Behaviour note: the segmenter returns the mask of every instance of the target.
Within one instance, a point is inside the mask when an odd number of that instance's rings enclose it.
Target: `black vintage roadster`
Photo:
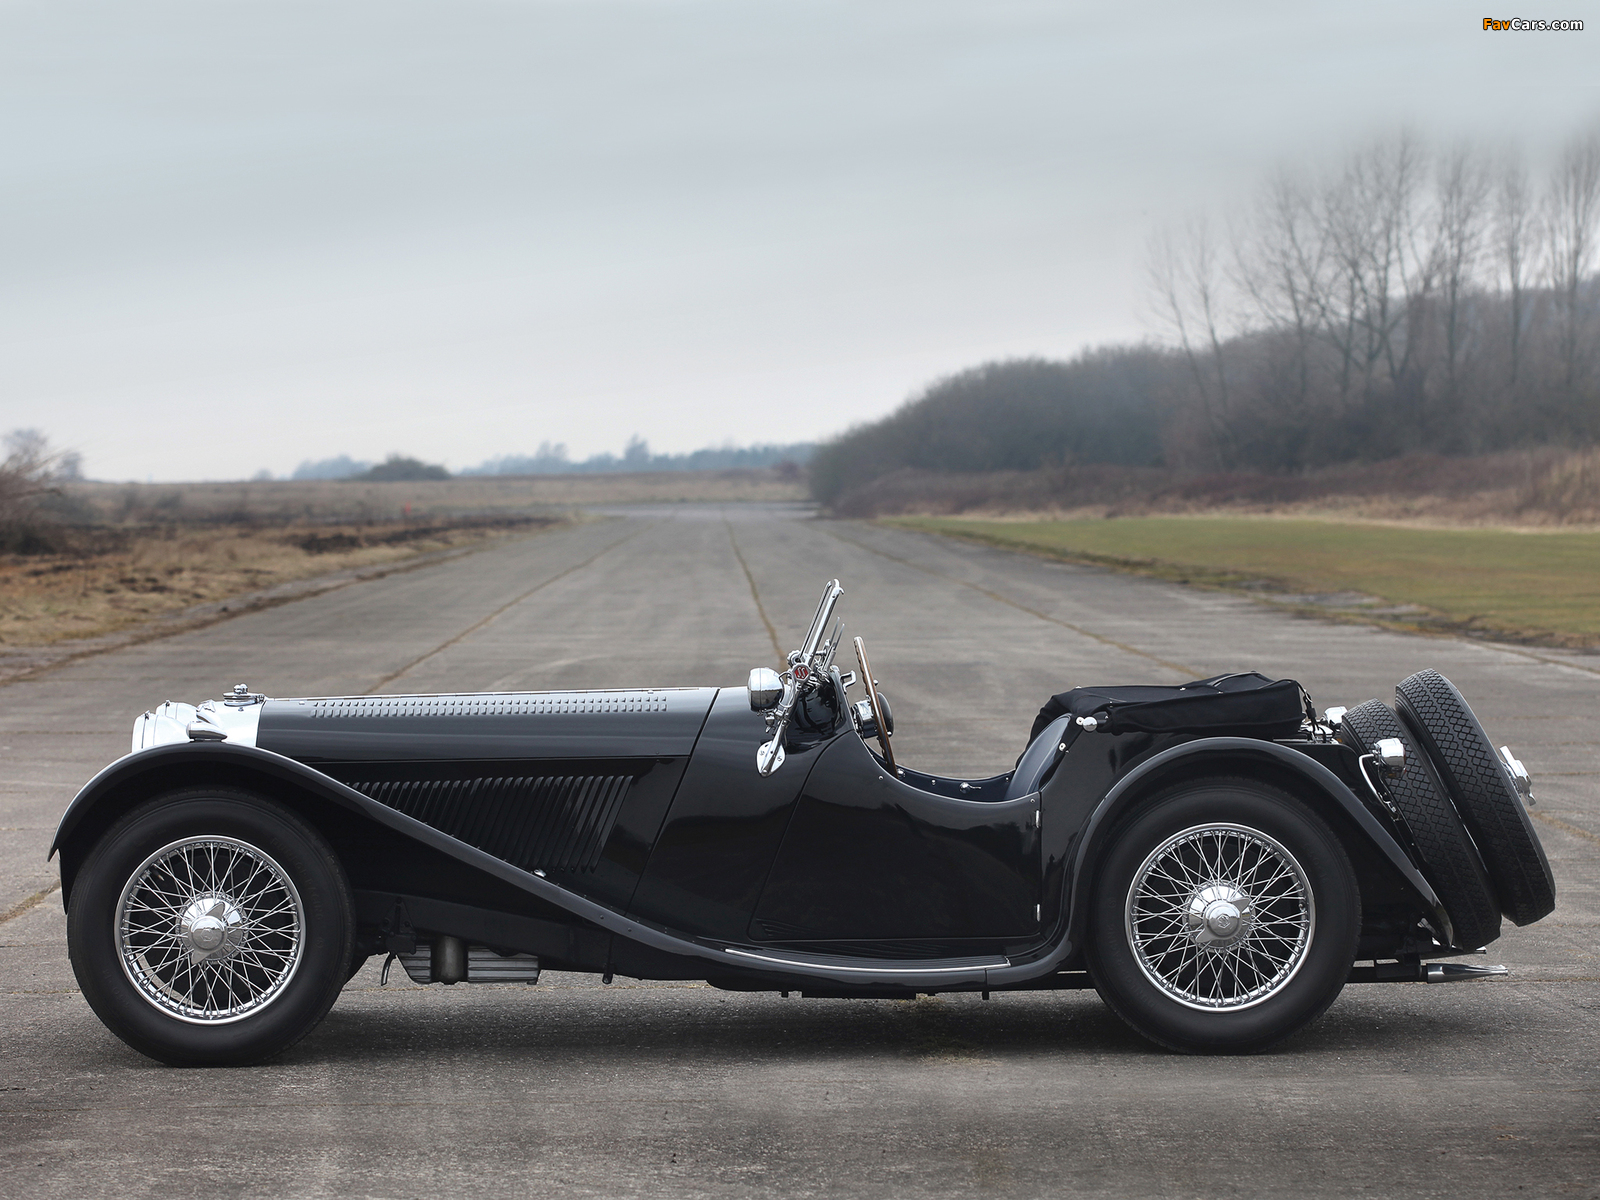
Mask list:
[[[1347,982],[1446,981],[1504,972],[1501,968],[1438,961],[1476,950],[1498,937],[1502,915],[1523,925],[1552,911],[1553,877],[1524,807],[1529,777],[1507,749],[1497,755],[1455,687],[1431,670],[1400,683],[1395,710],[1376,700],[1318,717],[1298,683],[1239,673],[1172,687],[1077,687],[1046,703],[1013,772],[985,779],[935,778],[894,761],[892,714],[856,638],[857,670],[841,670],[834,580],[785,671],[753,670],[748,687],[268,699],[241,685],[220,702],[163,705],[137,719],[131,753],[103,770],[72,802],[57,832],[72,965],[90,1006],[131,1047],[170,1064],[249,1063],[282,1051],[314,1027],[364,960],[381,953],[419,983],[535,982],[544,969],[707,982],[719,988],[869,998],[1091,986],[1140,1033],[1171,1049],[1252,1052],[1279,1042],[1325,1010]]]

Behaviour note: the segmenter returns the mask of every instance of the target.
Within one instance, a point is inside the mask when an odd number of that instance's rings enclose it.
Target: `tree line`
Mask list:
[[[629,439],[621,455],[602,452],[581,460],[570,459],[565,443],[542,442],[534,454],[507,455],[461,470],[460,475],[522,475],[577,474],[744,469],[754,469],[807,462],[814,448],[814,443],[760,444],[740,447],[729,444],[682,453],[652,453],[645,439],[635,436]]]
[[[740,447],[731,444],[676,454],[652,454],[647,441],[636,436],[629,439],[621,456],[605,451],[580,460],[570,458],[565,443],[541,442],[534,454],[507,454],[458,471],[459,476],[579,474],[744,469],[754,469],[805,463],[815,446],[811,443],[762,444]],[[415,480],[451,478],[448,469],[394,453],[385,462],[376,464],[342,455],[328,459],[303,461],[292,474],[291,479]],[[258,478],[271,479],[270,472],[263,472]]]
[[[1151,465],[1162,461],[1163,396],[1169,393],[1174,372],[1171,353],[1149,346],[1088,351],[1068,363],[1035,358],[984,364],[935,381],[885,418],[851,430],[815,449],[808,472],[814,497],[829,505],[849,489],[901,469],[949,472],[1024,470],[1066,461]]]
[[[1600,131],[1572,138],[1551,170],[1537,177],[1518,161],[1465,146],[1434,152],[1407,134],[1368,146],[1324,174],[1282,172],[1265,182],[1248,203],[1219,223],[1200,218],[1151,238],[1148,262],[1149,297],[1166,337],[1144,345],[1102,348],[1066,362],[991,363],[935,382],[884,420],[856,428],[818,449],[812,465],[813,491],[827,503],[854,482],[904,468],[978,471],[1077,462],[1140,463],[1187,471],[1294,472],[1421,451],[1459,455],[1535,445],[1588,445],[1600,440],[1600,282],[1595,275],[1600,219]]]

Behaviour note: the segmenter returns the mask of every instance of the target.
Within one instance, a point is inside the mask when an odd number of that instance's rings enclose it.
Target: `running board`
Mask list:
[[[722,952],[740,967],[784,976],[829,981],[852,989],[886,986],[896,991],[909,988],[912,992],[958,988],[981,988],[987,981],[987,971],[1010,966],[1009,959],[996,955],[919,961],[861,959],[803,952],[726,946]]]
[[[1501,965],[1483,965],[1452,962],[1387,962],[1352,968],[1346,983],[1381,982],[1411,982],[1442,983],[1475,980],[1509,975],[1508,969]]]

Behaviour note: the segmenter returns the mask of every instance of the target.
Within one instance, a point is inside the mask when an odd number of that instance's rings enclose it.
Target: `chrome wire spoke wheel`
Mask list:
[[[1243,824],[1216,823],[1190,827],[1168,837],[1153,849],[1134,873],[1126,898],[1125,926],[1128,943],[1144,976],[1167,997],[1191,1008],[1212,1011],[1240,1010],[1262,1003],[1285,988],[1306,959],[1315,928],[1315,900],[1305,869],[1280,842]]]
[[[123,889],[116,913],[117,950],[124,971],[142,999],[166,1015],[190,1023],[212,1025],[236,1021],[260,1011],[281,995],[300,965],[305,943],[305,907],[291,878],[274,859],[255,846],[229,837],[191,837],[162,846],[134,871]]]

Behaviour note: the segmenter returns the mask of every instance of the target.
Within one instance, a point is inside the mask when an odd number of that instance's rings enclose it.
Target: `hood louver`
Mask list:
[[[351,781],[349,786],[385,805],[524,870],[587,872],[595,869],[633,778],[622,775],[367,782]]]

